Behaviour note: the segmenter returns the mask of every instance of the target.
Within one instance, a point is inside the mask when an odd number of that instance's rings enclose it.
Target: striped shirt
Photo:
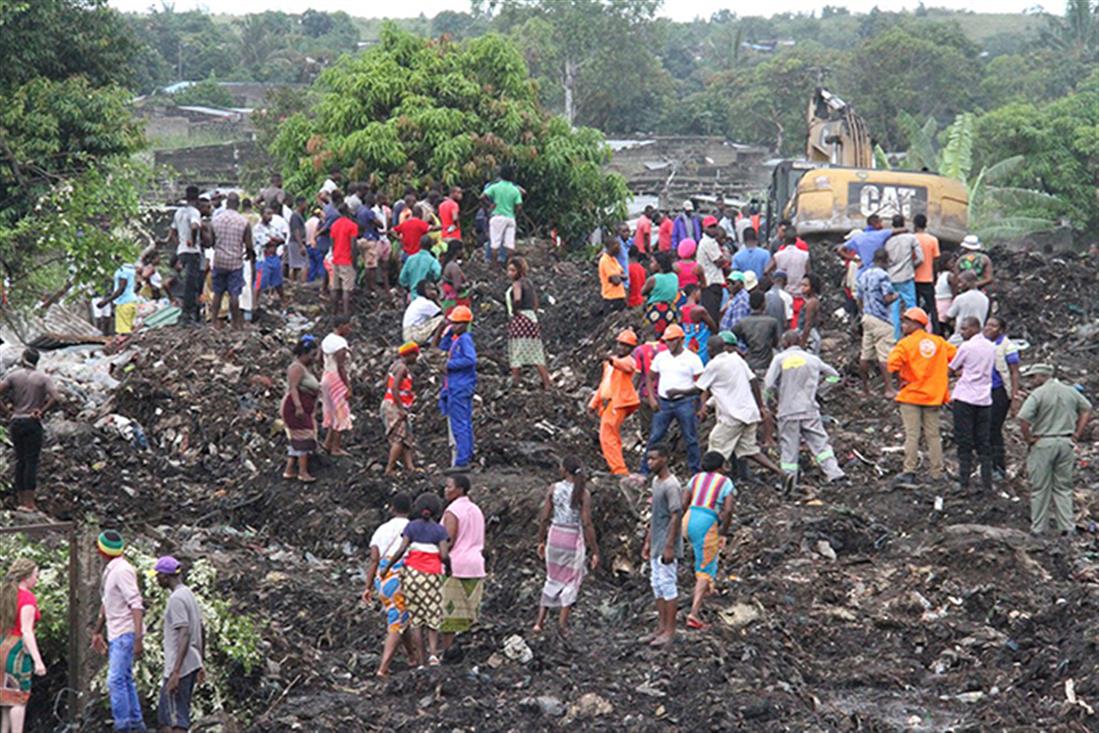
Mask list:
[[[700,472],[693,477],[688,485],[691,493],[691,507],[698,507],[718,511],[718,506],[731,494],[735,494],[734,485],[728,477],[716,472]]]
[[[230,209],[224,214],[211,221],[211,226],[214,236],[214,257],[213,268],[221,270],[235,270],[243,267],[244,242],[244,235],[249,226],[247,219],[239,213]]]

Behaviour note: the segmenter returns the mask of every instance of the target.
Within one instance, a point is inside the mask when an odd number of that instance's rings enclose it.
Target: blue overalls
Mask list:
[[[472,422],[473,400],[477,379],[476,371],[477,355],[471,335],[467,332],[455,337],[449,334],[440,342],[440,348],[448,352],[447,374],[439,399],[439,409],[448,419],[453,449],[452,466],[467,467],[472,463],[474,446],[473,426]]]

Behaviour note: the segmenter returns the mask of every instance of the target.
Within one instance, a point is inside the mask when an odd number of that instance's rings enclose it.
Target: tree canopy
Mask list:
[[[137,212],[139,170],[128,158],[142,140],[128,108],[129,94],[120,84],[127,82],[128,59],[134,50],[121,17],[98,0],[44,0],[32,3],[0,2],[0,45],[6,56],[0,75],[0,95],[6,102],[0,109],[0,266],[13,288],[7,294],[10,302],[27,303],[69,278],[80,283],[99,282],[112,268],[112,255],[133,249],[133,238],[123,234],[128,218]]]
[[[496,34],[458,43],[445,40],[429,41],[388,25],[378,45],[356,56],[346,56],[319,76],[314,91],[318,102],[311,111],[295,113],[284,120],[270,150],[281,165],[290,189],[315,190],[332,166],[397,195],[405,186],[456,185],[478,189],[493,178],[501,164],[515,165],[520,183],[529,189],[524,208],[539,226],[556,226],[564,236],[582,237],[596,224],[619,215],[627,193],[620,177],[602,171],[610,155],[600,132],[588,128],[572,129],[563,119],[546,114],[540,107],[524,61],[513,44]]]

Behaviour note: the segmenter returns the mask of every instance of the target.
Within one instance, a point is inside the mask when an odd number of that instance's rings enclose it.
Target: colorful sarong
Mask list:
[[[324,372],[321,382],[321,391],[323,410],[323,427],[341,432],[350,430],[352,426],[352,416],[348,396],[348,390],[337,372]]]
[[[404,564],[400,562],[393,566],[389,566],[389,559],[383,558],[379,564],[378,572],[374,581],[374,587],[385,610],[387,631],[391,633],[402,634],[409,622],[409,614],[401,584],[401,572]]]
[[[402,414],[395,404],[387,399],[381,403],[380,412],[386,437],[390,446],[399,444],[406,448],[413,448],[414,444],[408,416]]]
[[[552,608],[570,607],[576,602],[583,579],[586,573],[586,547],[581,527],[577,525],[564,525],[552,524],[549,530],[546,543],[545,560],[547,576],[543,589],[540,606]]]
[[[299,388],[298,392],[304,414],[301,418],[297,416],[292,399],[288,393],[284,398],[280,410],[289,445],[288,451],[290,456],[298,456],[311,454],[316,451],[317,433],[314,416],[317,394]]]
[[[657,336],[661,336],[668,325],[676,324],[678,321],[678,314],[677,309],[670,304],[665,302],[656,302],[647,307],[645,317],[647,322],[652,325]]]
[[[21,635],[7,635],[0,645],[0,658],[4,663],[2,680],[0,680],[0,706],[6,707],[24,705],[29,701],[33,671],[33,661],[30,655],[25,652]]]
[[[401,582],[409,617],[409,623],[413,626],[438,630],[442,624],[442,611],[441,590],[443,577],[441,574],[425,573],[405,566],[401,572]]]
[[[522,310],[512,316],[507,326],[509,366],[515,368],[532,365],[544,366],[546,362],[537,314],[532,310]]]
[[[483,578],[462,578],[448,577],[443,584],[442,591],[443,618],[441,631],[445,633],[460,633],[469,631],[478,618],[483,595]]]
[[[717,513],[707,508],[699,506],[691,506],[683,519],[683,532],[690,541],[694,557],[694,566],[696,577],[706,577],[712,582],[717,577],[718,557],[720,548],[719,531],[719,518]]]

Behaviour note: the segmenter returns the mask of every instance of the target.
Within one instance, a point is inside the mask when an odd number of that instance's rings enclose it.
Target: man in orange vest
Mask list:
[[[958,349],[940,337],[928,332],[929,317],[922,308],[914,307],[903,312],[901,325],[903,337],[893,348],[888,356],[887,367],[889,371],[897,374],[901,387],[895,399],[899,404],[905,432],[904,459],[903,471],[894,481],[895,485],[913,485],[917,483],[915,472],[918,466],[921,429],[929,452],[931,480],[943,479],[943,455],[940,428],[940,410],[949,399],[948,375],[950,363]]]
[[[589,406],[594,411],[600,415],[600,441],[604,457],[612,474],[625,476],[628,472],[622,452],[621,428],[627,417],[638,409],[640,400],[633,383],[633,375],[636,369],[636,364],[631,351],[638,345],[637,335],[630,329],[625,329],[617,336],[615,350],[606,355],[600,384],[593,394]]]

